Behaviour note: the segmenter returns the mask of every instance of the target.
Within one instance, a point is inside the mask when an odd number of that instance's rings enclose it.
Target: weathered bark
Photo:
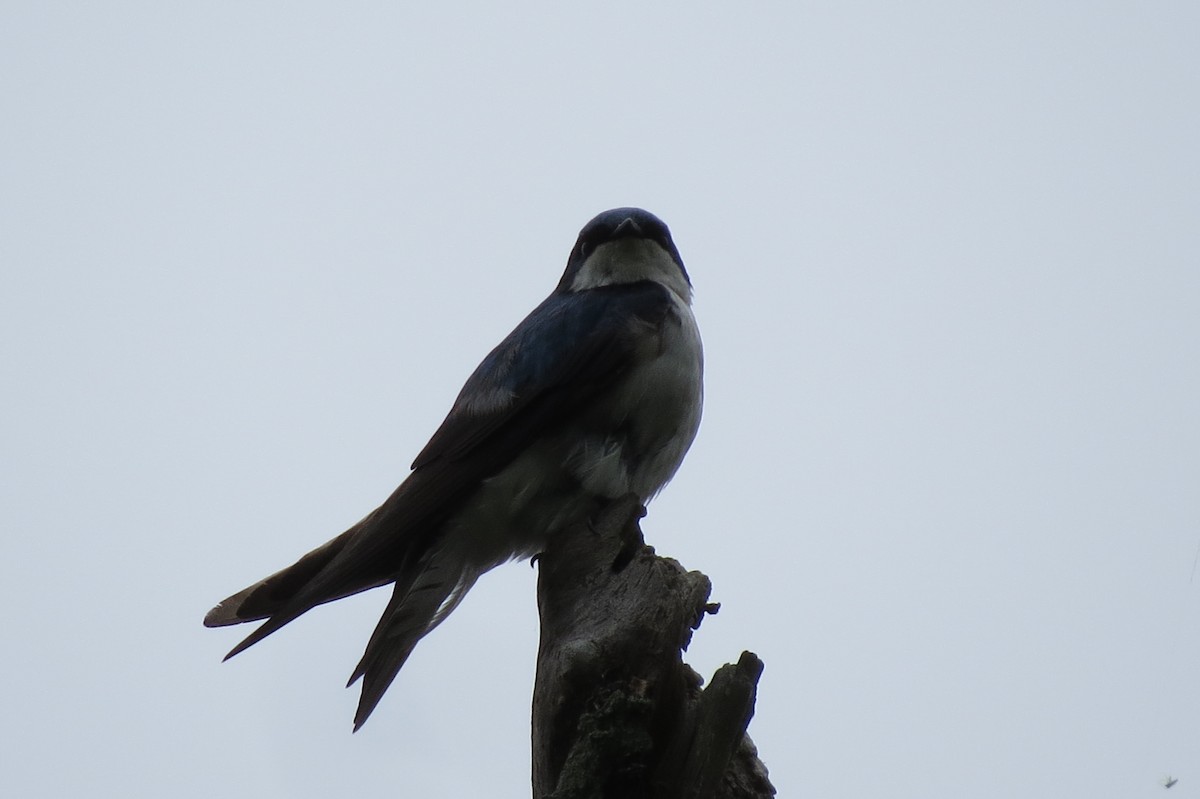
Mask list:
[[[642,540],[638,520],[645,512],[634,497],[610,503],[588,524],[558,536],[539,558],[538,597],[541,631],[533,705],[533,795],[535,799],[769,799],[775,792],[745,730],[753,713],[756,687],[763,663],[745,651],[736,665],[722,666],[704,691],[699,677],[680,657],[706,613],[715,613],[718,606],[708,604],[711,583],[702,573],[685,571],[675,560],[659,557]]]

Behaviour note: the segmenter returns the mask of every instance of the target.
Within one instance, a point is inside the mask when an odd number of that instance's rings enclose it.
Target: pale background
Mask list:
[[[210,605],[342,530],[391,492],[479,359],[554,286],[581,224],[608,206],[640,204],[668,221],[693,278],[708,358],[706,415],[695,448],[644,524],[651,544],[712,577],[722,613],[704,622],[687,659],[705,675],[749,648],[766,661],[752,733],[783,797],[1158,797],[1167,773],[1180,778],[1169,797],[1200,797],[1200,359],[1200,3],[1037,2],[460,4],[354,3],[5,3],[0,14],[0,365],[2,369],[0,794],[10,797],[528,796],[528,714],[536,640],[535,571],[516,563],[487,575],[451,620],[421,645],[364,731],[349,734],[357,690],[342,690],[387,595],[379,591],[317,611],[230,663],[218,663],[241,631],[206,631],[199,622]]]

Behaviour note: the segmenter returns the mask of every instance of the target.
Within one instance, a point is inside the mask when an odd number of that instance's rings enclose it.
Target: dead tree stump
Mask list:
[[[718,609],[707,602],[712,585],[702,573],[685,571],[675,560],[659,557],[643,542],[638,521],[645,511],[635,497],[610,502],[592,521],[558,536],[539,558],[538,600],[541,630],[533,704],[533,797],[544,799],[769,799],[775,792],[746,730],[754,709],[757,682],[763,667],[757,656],[745,651],[736,665],[724,665],[702,691],[700,676],[682,661],[682,653],[705,615]]]

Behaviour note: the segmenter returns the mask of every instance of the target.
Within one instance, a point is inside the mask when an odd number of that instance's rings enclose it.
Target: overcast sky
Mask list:
[[[536,571],[516,563],[487,574],[449,621],[422,643],[362,732],[349,733],[358,690],[343,690],[389,592],[375,591],[319,609],[233,661],[219,664],[242,630],[204,630],[200,618],[213,603],[341,531],[390,494],[480,358],[555,286],[580,226],[609,206],[640,205],[666,219],[692,276],[707,358],[706,413],[695,447],[643,525],[650,544],[711,577],[722,610],[699,630],[687,660],[705,675],[749,648],[766,661],[751,733],[783,797],[1161,797],[1166,774],[1180,779],[1170,797],[1200,797],[1200,148],[1200,4],[1188,2],[1041,2],[540,4],[6,2],[0,12],[0,336],[2,473],[0,794],[15,797],[528,797]]]

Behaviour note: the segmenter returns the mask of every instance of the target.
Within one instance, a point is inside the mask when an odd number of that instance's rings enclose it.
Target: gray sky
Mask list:
[[[1161,797],[1166,773],[1180,778],[1170,797],[1200,797],[1200,580],[1192,575],[1200,533],[1200,7],[1195,2],[654,4],[320,4],[6,3],[0,13],[0,362],[5,380],[0,490],[7,545],[1,568],[0,794],[8,796],[528,796],[529,704],[536,644],[535,571],[516,563],[488,574],[452,618],[422,643],[363,732],[349,734],[357,690],[342,690],[387,597],[378,591],[318,610],[226,665],[218,663],[241,631],[205,631],[199,621],[213,603],[352,524],[394,488],[480,358],[553,288],[579,227],[600,209],[640,204],[666,219],[692,275],[708,360],[706,417],[689,459],[643,525],[656,549],[710,575],[723,610],[700,629],[687,659],[704,675],[750,648],[767,662],[751,732],[782,795],[824,797]]]

